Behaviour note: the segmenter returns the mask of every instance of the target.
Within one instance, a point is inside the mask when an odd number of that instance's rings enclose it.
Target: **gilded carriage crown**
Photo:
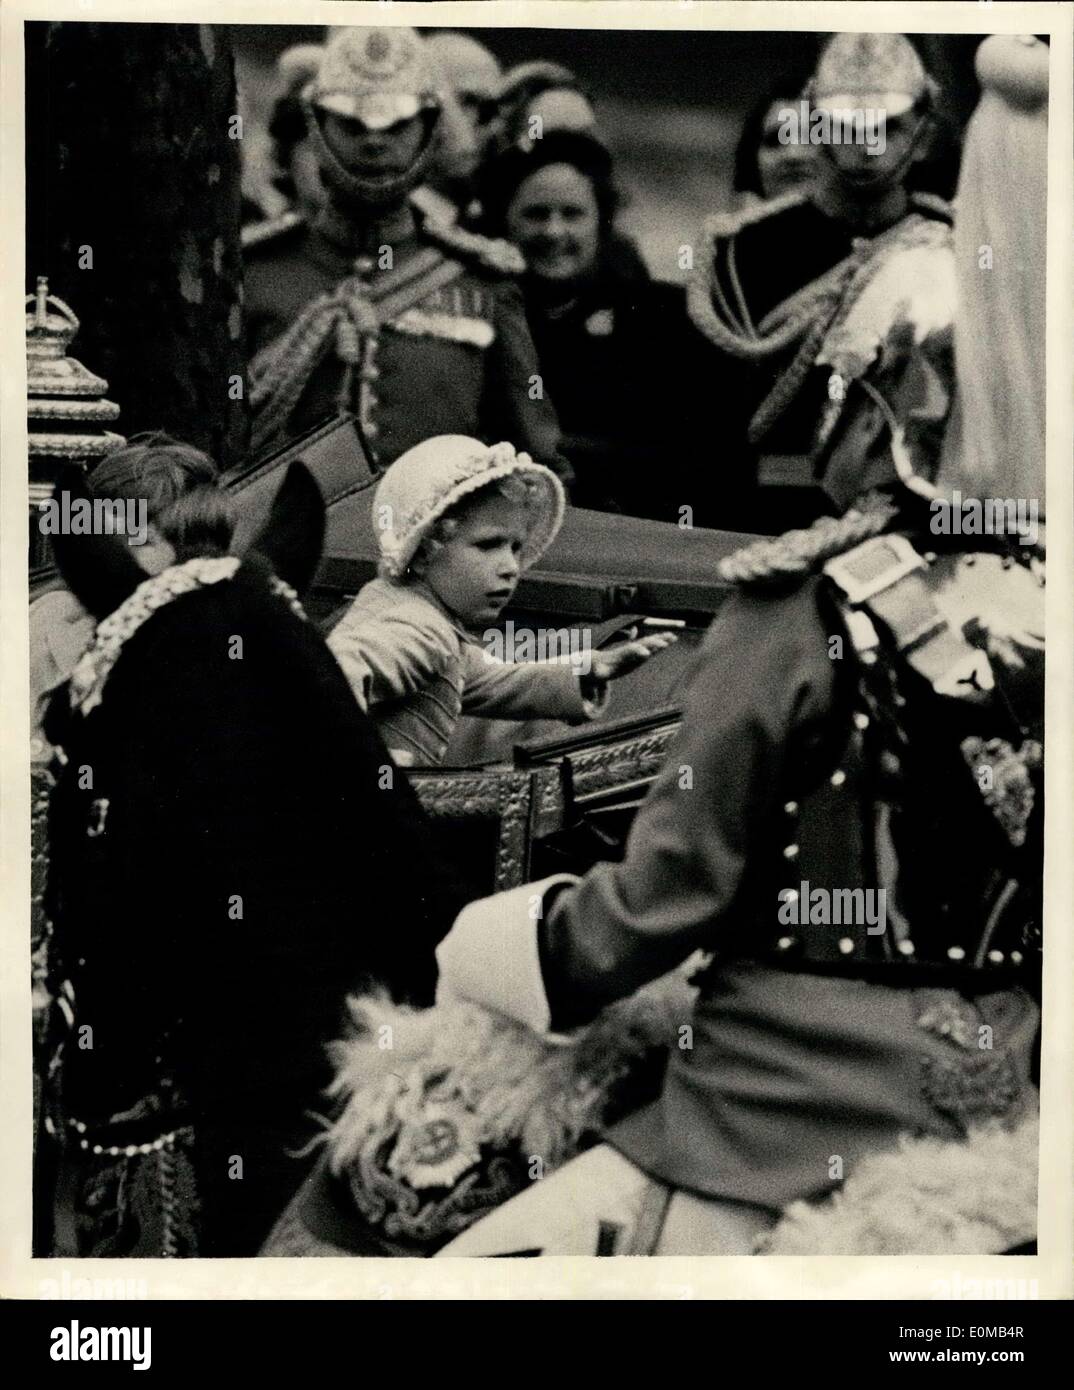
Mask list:
[[[120,414],[119,406],[104,397],[109,384],[68,354],[69,347],[81,324],[66,302],[48,293],[48,279],[38,276],[35,293],[27,296],[25,321],[27,370],[29,549],[31,567],[51,563],[47,544],[38,525],[38,507],[52,497],[60,467],[72,461],[90,467],[106,453],[126,443],[124,437],[107,428]]]
[[[66,302],[49,293],[47,278],[38,276],[35,294],[26,296],[26,344],[28,391],[29,450],[30,456],[88,460],[97,458],[126,441],[103,427],[119,417],[119,406],[104,398],[109,385],[67,352],[81,324]]]

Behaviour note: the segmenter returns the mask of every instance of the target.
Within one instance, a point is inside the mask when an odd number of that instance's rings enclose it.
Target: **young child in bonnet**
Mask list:
[[[500,718],[553,718],[577,723],[597,716],[607,701],[607,682],[633,669],[674,640],[669,634],[649,636],[603,652],[592,652],[587,671],[557,661],[509,663],[497,659],[480,638],[497,622],[524,571],[537,561],[555,537],[564,516],[565,496],[557,475],[505,442],[490,446],[463,435],[434,436],[406,452],[388,468],[374,495],[373,519],[381,554],[378,577],[363,588],[328,640],[360,703],[378,725],[389,751],[404,766],[439,765],[462,712]]]

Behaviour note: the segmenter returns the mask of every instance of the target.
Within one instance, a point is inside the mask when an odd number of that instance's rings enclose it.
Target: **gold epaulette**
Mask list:
[[[888,497],[878,493],[868,495],[841,518],[821,517],[809,527],[754,541],[721,561],[718,567],[719,578],[745,587],[774,587],[792,582],[820,569],[824,562],[847,551],[889,527],[898,512],[896,504]]]
[[[243,251],[273,240],[305,224],[306,219],[303,213],[290,209],[275,217],[261,222],[248,224],[241,229],[240,238]]]
[[[808,202],[808,197],[802,191],[792,191],[767,200],[752,202],[740,208],[710,215],[703,224],[704,233],[707,241],[725,240],[735,236],[746,227],[780,214],[789,209]]]
[[[464,261],[476,261],[485,269],[504,276],[520,275],[526,270],[525,261],[520,251],[508,240],[487,238],[439,218],[426,216],[423,222],[423,230],[430,240],[450,255]]]

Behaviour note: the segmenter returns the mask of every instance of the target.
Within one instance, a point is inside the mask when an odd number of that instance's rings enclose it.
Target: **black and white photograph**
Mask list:
[[[138,1283],[169,1259],[172,1291],[208,1260],[254,1260],[251,1288],[283,1269],[293,1286],[363,1268],[527,1280],[555,1257],[605,1257],[542,1297],[601,1297],[576,1280],[622,1269],[635,1297],[660,1298],[661,1257],[743,1257],[725,1277],[793,1299],[825,1257],[892,1257],[906,1298],[1070,1299],[1071,863],[1070,168],[1070,96],[1071,6],[770,5],[655,3],[542,3],[205,6],[23,3],[4,31],[23,78],[4,98],[25,158],[5,163],[6,278],[22,268],[26,336],[5,356],[5,611],[28,625],[4,678],[6,975],[7,1085],[28,1102],[4,1140],[18,1154],[30,1283],[79,1281],[86,1266]],[[1052,598],[1048,598],[1046,457],[1052,459]],[[832,1297],[867,1297],[863,1259]],[[947,1359],[995,1356],[969,1341]]]

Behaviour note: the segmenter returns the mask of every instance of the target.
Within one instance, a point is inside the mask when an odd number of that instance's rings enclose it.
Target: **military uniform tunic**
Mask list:
[[[559,426],[554,409],[541,390],[537,360],[518,289],[508,271],[510,247],[451,229],[433,227],[408,207],[387,222],[345,226],[331,218],[310,226],[292,215],[274,232],[246,247],[246,346],[255,384],[263,364],[262,351],[281,338],[316,298],[334,292],[347,277],[363,302],[375,306],[375,333],[358,335],[365,341],[376,338],[367,365],[349,383],[332,334],[289,414],[273,436],[280,443],[345,408],[355,412],[377,463],[383,468],[412,446],[436,434],[467,434],[491,443],[506,439],[570,481],[570,467],[559,452]],[[259,407],[255,399],[255,439]]]

